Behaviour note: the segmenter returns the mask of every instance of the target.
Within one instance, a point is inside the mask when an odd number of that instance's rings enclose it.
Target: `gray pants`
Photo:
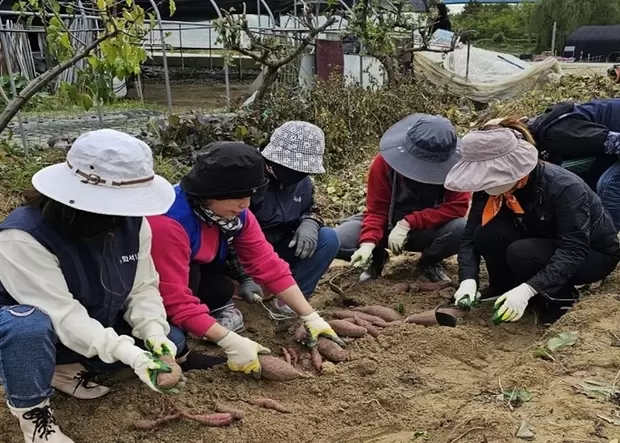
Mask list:
[[[466,224],[466,218],[459,218],[450,221],[444,225],[434,229],[428,229],[416,231],[410,231],[404,246],[404,251],[421,252],[421,263],[435,264],[446,258],[457,255],[461,237]],[[359,246],[359,239],[361,231],[363,214],[356,214],[346,219],[335,229],[341,245],[337,258],[350,261],[351,256]],[[383,262],[387,257],[386,250],[389,233],[386,228],[386,234],[375,250],[379,256],[373,257],[373,261]]]

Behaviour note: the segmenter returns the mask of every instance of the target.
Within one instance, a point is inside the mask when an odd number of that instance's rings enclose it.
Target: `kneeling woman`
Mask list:
[[[146,144],[124,133],[106,129],[87,133],[77,138],[67,155],[67,162],[48,167],[35,174],[32,181],[36,190],[27,204],[14,210],[0,226],[0,372],[10,411],[18,419],[26,442],[67,443],[73,442],[58,427],[49,406],[53,387],[79,399],[97,398],[110,390],[87,381],[93,372],[110,372],[130,366],[144,383],[154,390],[161,390],[154,383],[157,371],[171,371],[156,357],[184,353],[186,345],[182,331],[169,325],[158,288],[158,277],[151,258],[151,232],[148,222],[142,217],[166,212],[175,199],[172,186],[161,177],[154,175],[151,151]],[[144,343],[136,346],[133,336]]]
[[[613,221],[596,194],[577,176],[559,166],[538,161],[538,153],[534,146],[526,141],[522,133],[513,129],[492,127],[485,130],[471,132],[462,139],[462,158],[451,170],[446,180],[446,188],[456,191],[474,191],[472,205],[458,255],[460,287],[454,295],[458,306],[471,305],[480,296],[478,292],[479,265],[481,257],[485,259],[490,285],[483,298],[490,300],[497,298],[495,318],[501,321],[515,321],[521,318],[530,302],[538,311],[542,323],[551,323],[561,316],[579,297],[576,286],[601,280],[612,272],[620,260],[620,249]]]
[[[229,245],[233,246],[241,265],[251,278],[274,294],[299,315],[308,332],[308,346],[314,346],[319,334],[344,345],[326,321],[311,307],[293,278],[288,264],[280,259],[266,239],[255,217],[248,208],[251,196],[255,195],[267,185],[263,158],[256,148],[237,142],[215,142],[197,157],[196,164],[175,188],[176,200],[166,215],[149,218],[153,233],[153,258],[161,280],[160,289],[171,323],[196,336],[215,342],[224,349],[228,357],[228,365],[231,370],[259,375],[261,370],[258,354],[270,351],[252,340],[238,334],[243,328],[243,318],[232,302],[234,288],[227,276],[225,262],[228,255]]]

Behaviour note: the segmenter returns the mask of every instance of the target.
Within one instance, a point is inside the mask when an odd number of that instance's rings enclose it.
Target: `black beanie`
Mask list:
[[[188,195],[203,198],[210,198],[219,200],[251,197],[269,183],[265,176],[265,169],[263,157],[256,148],[240,142],[233,142],[221,141],[212,143],[206,147],[196,158],[196,163],[186,176],[182,178],[180,185],[182,190]]]

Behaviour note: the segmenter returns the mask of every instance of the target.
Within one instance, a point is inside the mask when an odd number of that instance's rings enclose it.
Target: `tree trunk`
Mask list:
[[[277,79],[279,68],[277,67],[268,66],[263,81],[261,85],[258,89],[254,101],[253,105],[257,105],[261,104],[265,97],[269,89],[269,87],[273,85]]]
[[[101,36],[82,51],[71,58],[57,65],[50,70],[37,77],[33,80],[15,97],[7,105],[0,115],[0,133],[5,130],[12,119],[21,109],[27,102],[31,98],[59,75],[82,59],[86,57],[102,42],[117,35],[117,31]]]

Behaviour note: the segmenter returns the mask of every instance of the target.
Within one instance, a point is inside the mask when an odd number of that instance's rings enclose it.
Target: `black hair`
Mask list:
[[[35,189],[31,188],[23,192],[24,206],[39,208],[46,223],[73,238],[91,237],[103,234],[107,234],[114,230],[124,218],[114,216],[91,213],[70,207],[48,197],[44,195]]]
[[[437,5],[436,6],[440,17],[446,17],[448,14],[448,9],[445,3],[437,3]]]

